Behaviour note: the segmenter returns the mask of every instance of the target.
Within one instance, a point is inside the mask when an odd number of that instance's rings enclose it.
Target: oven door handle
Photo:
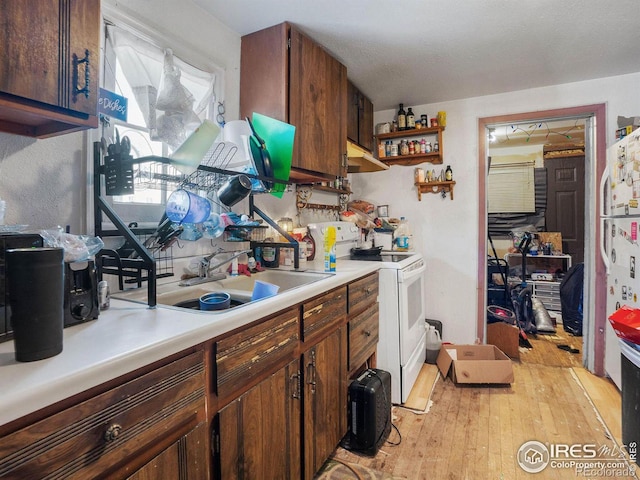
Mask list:
[[[398,277],[398,282],[401,283],[408,282],[415,278],[415,277],[420,276],[426,271],[426,266],[423,262],[423,265],[416,269],[404,271],[404,269]]]

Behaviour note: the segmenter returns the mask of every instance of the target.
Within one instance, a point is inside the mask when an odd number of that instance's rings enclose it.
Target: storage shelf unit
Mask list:
[[[554,273],[558,270],[565,272],[571,268],[572,264],[572,257],[566,254],[558,255],[533,255],[527,254],[526,259],[527,267],[527,271],[539,272]],[[520,253],[506,253],[504,258],[510,268],[521,265],[522,257]]]
[[[397,156],[380,158],[379,160],[388,165],[399,165],[410,166],[428,162],[434,164],[443,164],[443,138],[442,134],[445,129],[443,126],[434,127],[406,130],[381,134],[376,135],[377,146],[384,141],[402,138],[429,137],[436,136],[440,150],[427,153],[421,153],[410,155],[401,155]]]
[[[527,282],[532,288],[532,296],[539,299],[549,311],[561,311],[560,290],[560,280],[531,280],[531,275],[528,273],[526,277]],[[553,274],[559,270],[566,273],[572,266],[572,256],[566,255],[526,255],[527,267],[527,272],[539,272],[543,272]],[[505,260],[510,268],[516,266],[520,266],[522,261],[522,257],[520,253],[509,253],[505,255]]]
[[[560,281],[528,281],[527,283],[532,286],[532,296],[540,300],[548,310],[557,311],[561,311],[560,290]]]

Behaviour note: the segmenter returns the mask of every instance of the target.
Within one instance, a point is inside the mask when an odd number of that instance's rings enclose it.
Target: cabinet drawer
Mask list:
[[[538,296],[540,297],[536,297],[539,301],[540,300],[547,310],[556,311],[561,311],[561,303],[559,299],[557,298],[548,297],[544,296]]]
[[[321,339],[335,329],[344,322],[347,311],[347,287],[344,286],[325,294],[302,305],[303,339],[304,342],[312,342]]]
[[[348,285],[348,312],[351,314],[359,311],[368,307],[373,303],[377,303],[378,291],[378,272],[374,273],[353,282]]]
[[[173,442],[204,419],[205,409],[204,365],[203,352],[199,351],[149,373],[7,436],[0,440],[0,478],[38,478],[83,479],[107,476],[117,478],[123,475],[122,470],[128,462],[132,465],[158,453],[161,445]]]
[[[535,282],[535,292],[537,296],[543,292],[551,294],[559,295],[560,284],[556,282]]]
[[[379,339],[379,311],[377,303],[373,303],[365,310],[349,320],[349,346],[348,350],[349,354],[349,371],[364,364],[369,357],[374,353]]]
[[[217,393],[222,403],[236,397],[254,383],[258,377],[267,373],[271,373],[292,357],[299,340],[299,317],[297,308],[290,308],[282,313],[221,340],[216,343]]]

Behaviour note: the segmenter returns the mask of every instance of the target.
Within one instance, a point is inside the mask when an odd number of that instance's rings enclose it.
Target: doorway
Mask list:
[[[606,318],[605,313],[606,302],[604,280],[604,266],[602,260],[595,255],[599,243],[600,225],[597,220],[598,214],[597,209],[600,199],[600,192],[595,189],[596,181],[603,173],[606,162],[606,131],[605,104],[569,108],[483,118],[478,121],[479,155],[479,214],[478,285],[477,332],[480,339],[485,339],[487,276],[486,272],[487,254],[487,212],[488,136],[496,125],[511,125],[526,122],[540,122],[574,118],[584,118],[592,133],[586,141],[585,174],[587,189],[585,200],[585,233],[584,237],[585,243],[584,255],[585,271],[584,294],[585,316],[583,334],[584,366],[597,375],[604,376],[604,335]]]

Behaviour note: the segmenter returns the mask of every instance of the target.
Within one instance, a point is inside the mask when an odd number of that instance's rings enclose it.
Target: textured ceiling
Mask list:
[[[355,0],[194,0],[231,29],[242,35],[288,20],[323,45],[347,66],[349,78],[373,101],[375,110],[395,108],[401,101],[407,106],[433,103],[636,72],[640,70],[640,2],[634,0]]]

